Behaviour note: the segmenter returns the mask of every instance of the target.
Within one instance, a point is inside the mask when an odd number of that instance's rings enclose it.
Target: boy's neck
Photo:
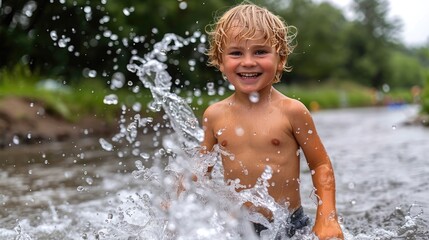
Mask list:
[[[271,85],[257,92],[247,93],[239,92],[235,92],[232,99],[233,103],[239,103],[245,105],[249,105],[250,107],[255,106],[266,104],[271,102],[272,93],[274,89]]]

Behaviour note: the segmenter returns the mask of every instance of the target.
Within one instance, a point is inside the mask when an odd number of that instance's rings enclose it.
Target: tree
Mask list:
[[[18,1],[6,0],[1,4],[0,13],[0,67],[13,68],[14,65],[21,64],[29,65],[32,69],[36,69],[44,76],[65,78],[69,82],[95,75],[102,78],[110,78],[114,72],[120,71],[127,74],[126,66],[132,55],[142,56],[152,49],[154,43],[158,41],[167,33],[174,33],[187,38],[195,31],[204,32],[205,25],[212,21],[212,11],[229,5],[229,1],[186,1],[168,0],[160,2],[156,0],[140,1],[88,1],[84,0],[66,1],[52,1],[38,0]],[[171,58],[169,70],[173,77],[188,80],[197,83],[201,82],[201,78],[210,79],[205,68],[204,54],[198,51],[196,45],[190,46],[171,54]],[[190,68],[188,61],[191,59],[203,63],[201,68],[197,68],[193,71],[183,71]]]
[[[296,46],[293,53],[289,57],[288,61],[293,70],[292,72],[285,74],[284,79],[288,82],[301,82],[311,80],[321,80],[344,75],[344,70],[343,66],[348,52],[345,47],[345,30],[347,22],[341,11],[328,3],[315,4],[310,0],[290,0],[276,1],[267,1],[266,5],[285,20],[287,24],[296,27],[297,36],[293,43]]]
[[[386,0],[354,0],[353,7],[356,13],[356,19],[349,28],[348,41],[348,47],[351,51],[346,67],[350,70],[353,77],[357,79],[362,83],[369,84],[373,87],[378,88],[389,81],[387,77],[389,69],[388,61],[390,57],[390,53],[392,49],[392,42],[395,41],[394,34],[398,29],[398,22],[394,21],[390,22],[387,18],[388,8],[388,4]]]

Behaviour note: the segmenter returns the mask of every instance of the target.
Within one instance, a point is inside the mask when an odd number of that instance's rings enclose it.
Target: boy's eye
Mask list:
[[[265,50],[257,50],[255,53],[255,55],[263,55],[269,53]]]
[[[228,54],[230,55],[237,56],[241,55],[241,52],[237,51],[233,51]]]

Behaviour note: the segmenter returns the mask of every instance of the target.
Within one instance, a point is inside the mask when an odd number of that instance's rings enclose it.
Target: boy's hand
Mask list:
[[[316,222],[313,228],[313,231],[317,236],[320,240],[339,239],[344,239],[343,233],[341,228],[337,221],[333,219],[329,220],[324,220],[326,221],[321,220],[317,221]]]

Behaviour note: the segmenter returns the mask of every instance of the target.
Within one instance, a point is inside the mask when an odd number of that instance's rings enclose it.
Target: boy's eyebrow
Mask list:
[[[256,45],[251,45],[250,48],[270,48],[271,46],[264,44],[254,44]],[[235,45],[231,45],[225,48],[228,49],[239,49],[237,50],[243,49],[243,47],[238,45],[237,46]]]

